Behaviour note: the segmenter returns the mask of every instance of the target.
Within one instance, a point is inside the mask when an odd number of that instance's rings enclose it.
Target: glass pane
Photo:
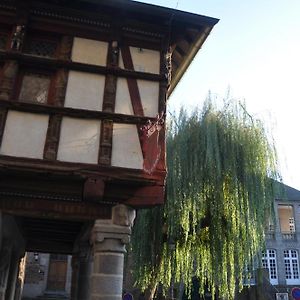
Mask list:
[[[44,75],[42,74],[28,73],[24,75],[21,90],[19,97],[20,100],[23,101],[41,103],[47,103],[48,94],[50,83],[50,76]]]
[[[4,50],[6,47],[7,40],[7,36],[5,35],[1,35],[0,33],[0,49]]]
[[[29,53],[35,55],[46,57],[54,57],[57,45],[57,43],[55,42],[43,40],[33,40],[30,42],[29,49]]]

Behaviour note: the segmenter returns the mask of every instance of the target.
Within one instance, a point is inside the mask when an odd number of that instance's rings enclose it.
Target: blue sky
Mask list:
[[[253,0],[249,1],[231,0],[208,0],[204,1],[196,0],[145,0],[137,2],[149,3],[173,8],[213,17],[220,19],[170,99],[169,106],[171,110],[183,103],[188,108],[202,104],[209,90],[214,94],[222,98],[230,87],[231,96],[238,99],[245,99],[249,112],[263,120],[268,128],[272,131],[279,154],[281,171],[285,183],[300,190],[300,55],[300,0]]]

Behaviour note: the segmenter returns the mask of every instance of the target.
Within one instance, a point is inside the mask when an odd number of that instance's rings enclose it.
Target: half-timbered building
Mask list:
[[[67,254],[73,254],[72,299],[99,299],[112,300],[121,299],[123,259],[126,244],[129,240],[135,209],[163,204],[166,174],[165,151],[165,131],[166,101],[218,20],[212,18],[127,0],[0,0],[0,250],[0,299],[19,299],[22,281],[18,276],[19,262],[25,251]],[[88,262],[92,262],[92,268],[85,267]]]

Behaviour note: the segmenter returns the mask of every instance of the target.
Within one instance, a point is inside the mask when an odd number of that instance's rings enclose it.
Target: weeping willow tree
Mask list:
[[[208,289],[214,295],[217,291],[223,298],[233,299],[237,287],[241,287],[245,268],[264,244],[264,227],[271,214],[274,191],[274,180],[278,179],[276,152],[272,142],[268,138],[262,122],[251,117],[247,112],[243,105],[232,102],[227,103],[221,110],[207,101],[202,110],[197,110],[189,115],[183,109],[178,117],[169,124],[167,140],[167,160],[168,166],[167,189],[167,200],[164,206],[139,211],[135,225],[132,245],[135,262],[135,276],[137,285],[143,289],[156,287],[158,283],[168,289],[173,283],[184,282],[187,289],[191,291],[193,278],[198,278],[201,295]]]

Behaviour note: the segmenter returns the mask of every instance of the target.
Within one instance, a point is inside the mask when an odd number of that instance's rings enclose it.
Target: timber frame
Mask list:
[[[52,217],[79,221],[94,220],[98,218],[111,218],[111,206],[122,203],[135,207],[147,207],[163,203],[166,173],[165,156],[165,132],[161,133],[160,139],[163,154],[153,172],[148,174],[142,170],[115,167],[111,166],[112,132],[114,123],[136,125],[138,130],[148,122],[155,122],[156,118],[144,116],[136,80],[145,80],[159,83],[159,112],[165,117],[167,99],[218,20],[211,18],[127,0],[90,0],[12,1],[0,0],[0,25],[8,36],[8,42],[5,49],[0,50],[0,91],[4,93],[6,97],[0,97],[0,147],[4,130],[8,110],[49,115],[49,121],[43,159],[37,159],[0,155],[0,210],[16,215]],[[96,120],[102,121],[98,163],[94,164],[64,162],[56,160],[62,117]],[[68,71],[81,71],[105,76],[105,84],[102,111],[96,111],[64,107]],[[46,70],[52,75],[50,90],[51,97],[47,105],[19,101],[15,74],[19,74],[21,70],[37,69]],[[107,66],[99,66],[76,62],[70,60],[74,31],[77,37],[107,41],[108,45]],[[26,42],[24,47],[13,51],[9,48],[16,25],[26,25],[25,40],[31,36],[49,36],[58,41],[58,48],[52,58],[27,54]],[[129,46],[150,49],[160,51],[160,74],[135,71],[130,57]],[[126,78],[134,111],[133,115],[115,113],[115,94],[117,78]],[[119,50],[122,56],[125,68],[118,67]],[[7,68],[11,68],[9,73],[11,77],[7,77],[6,72]],[[118,56],[113,56],[114,51],[118,52]]]

